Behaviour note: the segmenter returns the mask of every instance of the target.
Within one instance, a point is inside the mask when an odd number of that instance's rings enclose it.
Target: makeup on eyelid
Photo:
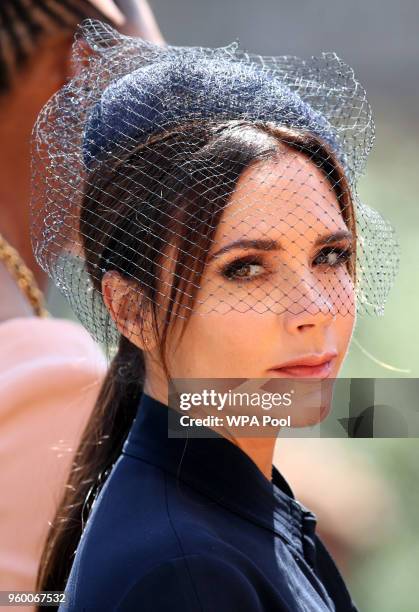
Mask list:
[[[260,279],[271,272],[262,255],[249,254],[238,258],[230,262],[219,267],[218,271],[222,276],[228,280],[234,280],[238,279],[246,282],[255,278]],[[322,256],[327,257],[334,254],[334,261],[317,263],[318,266],[326,266],[329,268],[336,268],[347,263],[353,254],[352,247],[346,248],[342,246],[333,245],[325,247],[315,256],[314,261]],[[250,278],[243,276],[234,276],[235,272],[247,266],[266,266],[267,270]]]

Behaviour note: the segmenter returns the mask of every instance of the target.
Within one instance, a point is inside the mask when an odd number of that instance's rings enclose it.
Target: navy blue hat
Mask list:
[[[362,203],[357,196],[357,183],[364,170],[366,159],[374,139],[374,124],[365,91],[356,79],[353,70],[332,52],[305,59],[289,56],[263,57],[240,50],[236,44],[214,49],[198,47],[161,47],[133,37],[123,36],[104,23],[88,21],[81,25],[73,52],[75,75],[44,107],[35,125],[33,143],[33,187],[31,205],[33,244],[38,262],[70,300],[75,311],[95,338],[109,346],[117,345],[120,334],[92,280],[92,262],[79,224],[86,194],[93,200],[96,196],[91,187],[102,189],[104,183],[91,175],[96,166],[123,160],[152,136],[161,137],[170,130],[184,135],[185,157],[200,144],[188,141],[188,125],[229,122],[268,123],[312,134],[329,147],[345,171],[354,205],[357,244],[356,259],[356,312],[381,314],[398,267],[398,247],[392,227],[378,212]],[[115,211],[99,197],[97,211],[104,223],[103,233],[113,221],[106,216]],[[142,220],[152,202],[138,202],[134,214],[136,227],[143,230]],[[123,185],[117,197],[129,192]],[[211,176],[212,167],[205,167],[206,176]],[[91,49],[86,63],[86,43]],[[191,168],[181,158],[186,172]],[[157,192],[157,201],[165,197]]]
[[[118,147],[126,148],[144,141],[151,135],[160,133],[191,120],[238,119],[254,121],[269,121],[288,127],[300,128],[316,135],[329,145],[344,164],[344,155],[340,148],[332,126],[321,113],[315,110],[272,72],[256,64],[246,64],[219,57],[212,58],[196,54],[183,53],[170,58],[163,56],[160,60],[137,69],[109,85],[91,111],[85,127],[83,147],[84,161],[88,167],[112,154],[119,156]]]

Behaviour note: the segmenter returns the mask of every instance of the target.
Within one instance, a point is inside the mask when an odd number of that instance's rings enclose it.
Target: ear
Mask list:
[[[102,295],[105,304],[120,333],[130,340],[134,345],[144,351],[151,351],[155,346],[155,339],[152,330],[151,321],[148,317],[149,309],[144,306],[144,302],[147,298],[144,297],[138,285],[125,279],[117,271],[107,271],[102,278]]]
[[[88,66],[91,56],[95,53],[88,41],[81,37],[77,39],[77,62],[73,61],[74,34],[62,36],[61,37],[59,44],[61,44],[60,52],[58,54],[58,59],[61,63],[61,72],[63,76],[63,80],[62,85],[66,84],[69,80],[79,75],[82,70]]]
[[[76,77],[84,68],[88,66],[90,56],[93,54],[93,51],[87,42],[81,38],[77,42],[77,63],[73,62],[73,41],[64,49],[63,56],[65,79],[65,84],[70,79]]]
[[[16,77],[16,91],[21,93],[26,105],[25,113],[30,107],[35,114],[32,124],[40,110],[53,94],[65,84],[71,74],[71,60],[72,38],[69,34],[60,33],[46,36],[40,41],[37,53],[33,53],[21,75]]]

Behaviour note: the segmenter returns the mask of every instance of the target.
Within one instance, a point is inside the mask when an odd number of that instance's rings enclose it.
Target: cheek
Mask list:
[[[260,361],[258,357],[263,350],[266,324],[266,317],[248,313],[244,314],[233,311],[227,314],[215,314],[192,317],[182,340],[177,346],[173,359],[173,365],[172,370],[178,378],[222,378],[252,376],[256,372],[255,368]]]
[[[345,315],[338,315],[338,316],[334,324],[334,336],[336,339],[340,356],[338,367],[340,367],[346,356],[350,343],[355,323],[355,316],[352,312]]]
[[[356,300],[354,286],[352,280],[349,278],[344,297],[341,311],[341,315],[338,319],[338,323],[342,336],[346,341],[349,344],[356,320]]]
[[[353,281],[347,271],[341,270],[338,277],[339,283],[335,289],[335,293],[330,293],[332,304],[333,302],[333,311],[337,318],[332,322],[333,335],[336,340],[337,346],[342,357],[340,363],[342,362],[348,349],[355,323],[356,317],[356,299]]]

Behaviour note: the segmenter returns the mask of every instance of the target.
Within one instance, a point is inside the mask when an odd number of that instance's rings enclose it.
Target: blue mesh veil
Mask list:
[[[120,34],[104,23],[88,20],[81,25],[72,52],[76,75],[47,103],[38,118],[33,135],[32,229],[34,250],[40,264],[67,297],[76,313],[98,341],[113,347],[120,334],[103,301],[102,283],[105,273],[116,270],[127,282],[126,304],[135,318],[149,304],[159,316],[170,311],[181,317],[250,310],[260,314],[312,308],[343,317],[350,313],[381,315],[397,271],[399,255],[397,241],[390,223],[359,199],[356,188],[374,139],[374,125],[365,92],[349,67],[332,52],[306,59],[289,56],[265,57],[243,52],[235,43],[222,48],[161,47]],[[233,251],[226,246],[242,241]]]

